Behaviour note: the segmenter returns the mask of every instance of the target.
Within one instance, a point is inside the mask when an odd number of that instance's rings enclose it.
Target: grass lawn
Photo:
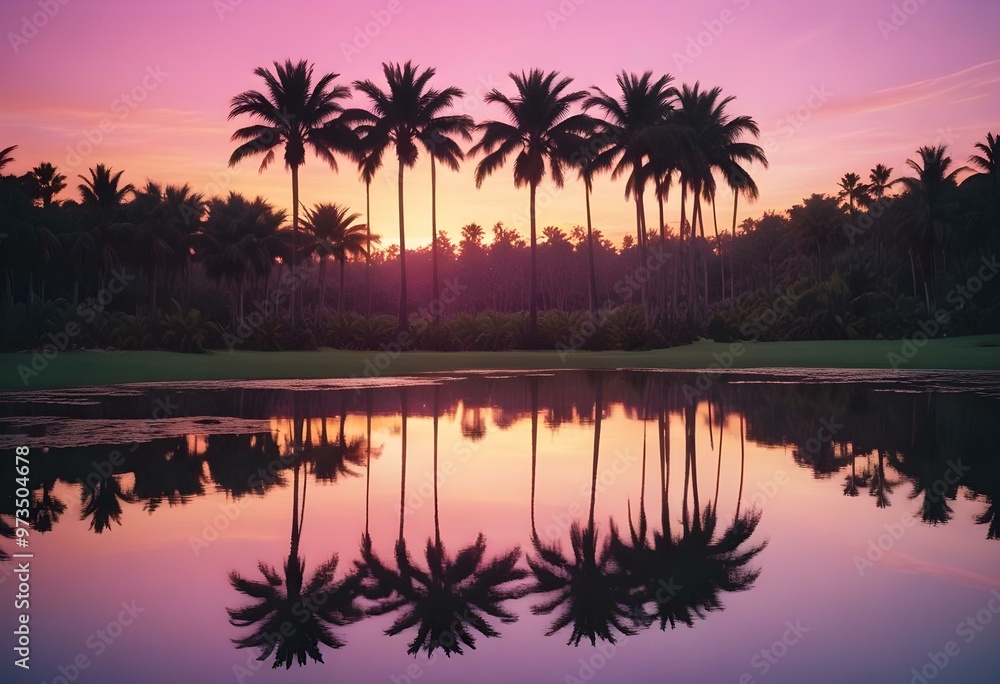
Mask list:
[[[554,351],[467,352],[405,352],[390,360],[388,353],[331,350],[278,352],[218,351],[203,356],[155,351],[133,352],[62,352],[50,361],[35,353],[0,354],[0,390],[46,389],[140,382],[245,379],[308,379],[407,375],[428,371],[651,368],[693,369],[714,367],[751,368],[893,368],[893,354],[900,369],[1000,370],[1000,335],[931,340],[918,350],[906,342],[889,340],[742,343],[742,352],[729,361],[730,344],[703,341],[684,346],[643,352],[571,352],[563,356]],[[24,369],[38,373],[22,380]]]

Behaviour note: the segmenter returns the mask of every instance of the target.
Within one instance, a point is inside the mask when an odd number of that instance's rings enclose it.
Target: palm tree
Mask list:
[[[120,184],[123,171],[113,172],[111,168],[100,164],[88,170],[89,177],[77,176],[84,182],[77,186],[81,196],[81,207],[87,219],[85,234],[78,237],[83,241],[81,248],[95,255],[97,259],[98,282],[99,288],[103,289],[107,273],[120,262],[116,250],[119,232],[117,226],[129,195],[135,193],[133,184]]]
[[[314,241],[313,250],[319,255],[320,269],[320,292],[317,310],[317,318],[324,307],[325,295],[325,266],[328,255],[332,255],[339,263],[340,271],[338,298],[338,313],[343,314],[345,265],[348,257],[363,255],[367,257],[367,244],[372,240],[379,242],[378,236],[370,236],[367,225],[355,223],[361,217],[356,213],[350,213],[347,207],[339,204],[319,203],[312,209],[306,209],[303,227],[310,234]]]
[[[744,137],[758,138],[760,134],[759,126],[754,119],[748,116],[737,116],[727,120],[720,128],[719,144],[713,159],[714,164],[733,193],[734,206],[732,228],[732,236],[735,240],[738,211],[738,201],[741,194],[751,202],[759,198],[759,188],[744,166],[753,163],[758,163],[765,168],[769,168],[769,162],[763,150],[759,145],[743,140]],[[730,272],[730,285],[731,297],[735,297],[733,272]],[[713,215],[715,211],[715,203],[713,198]],[[723,284],[723,296],[725,296],[725,288]],[[733,98],[727,98],[726,104]]]
[[[283,146],[285,166],[292,174],[292,271],[297,274],[297,248],[299,200],[298,170],[305,162],[307,146],[336,171],[337,165],[329,131],[330,121],[344,110],[339,101],[350,96],[348,87],[333,84],[338,74],[326,73],[313,84],[313,66],[303,60],[293,64],[290,59],[283,64],[274,61],[274,73],[261,66],[253,72],[266,83],[266,93],[254,90],[246,90],[232,98],[229,119],[245,115],[258,122],[233,132],[231,141],[241,143],[232,153],[229,160],[230,167],[251,156],[264,154],[259,170],[263,172],[274,159],[276,147]],[[296,297],[293,289],[291,309],[292,327],[296,326],[297,316]]]
[[[581,147],[583,135],[593,129],[593,119],[583,114],[570,115],[573,105],[586,98],[586,91],[568,91],[572,78],[560,78],[556,71],[545,73],[537,68],[527,72],[509,74],[518,92],[512,99],[494,88],[485,97],[486,102],[500,105],[508,121],[491,120],[480,123],[476,129],[482,134],[479,142],[470,150],[470,154],[483,156],[476,169],[476,185],[480,188],[485,178],[504,165],[510,155],[516,153],[513,171],[515,187],[529,186],[530,254],[530,284],[529,317],[530,335],[537,334],[537,255],[536,196],[537,188],[548,172],[556,185],[561,188],[564,183],[563,167],[572,159],[573,153]]]
[[[593,187],[593,177],[597,169],[595,165],[599,155],[607,145],[607,136],[603,132],[599,133],[596,128],[587,136],[583,145],[574,156],[573,160],[579,168],[579,175],[584,184],[585,195],[588,267],[589,299],[592,322],[596,329],[598,322],[598,301],[592,221],[590,200]]]
[[[32,169],[31,173],[37,194],[37,198],[41,199],[43,208],[51,205],[54,196],[66,188],[66,176],[58,172],[56,167],[50,163],[44,162]]]
[[[432,240],[431,244],[432,262],[432,301],[436,302],[440,301],[438,269],[438,237],[436,215],[436,162],[439,160],[453,171],[457,171],[465,155],[453,135],[467,142],[472,142],[471,131],[476,127],[473,119],[467,115],[440,115],[439,113],[452,106],[454,99],[465,96],[463,90],[456,88],[447,88],[439,93],[435,101],[426,103],[424,110],[425,121],[421,125],[418,136],[422,144],[427,151],[431,161],[431,174]],[[435,305],[432,309],[433,323],[439,323],[441,307]]]
[[[366,310],[366,317],[371,317],[371,262],[372,254],[370,192],[371,184],[378,169],[381,165],[381,160],[367,154],[361,153],[358,159],[359,174],[365,185],[366,201],[366,225],[365,274]]]
[[[1000,135],[988,133],[984,142],[976,143],[975,148],[980,154],[971,155],[968,162],[981,171],[975,175],[987,178],[990,182],[994,201],[1000,211],[1000,161]]]
[[[408,61],[405,65],[384,63],[383,70],[388,89],[384,90],[371,80],[355,81],[354,87],[369,98],[371,111],[364,114],[352,109],[351,115],[361,124],[357,130],[361,138],[361,146],[367,162],[364,168],[372,173],[381,166],[382,157],[391,146],[395,150],[398,164],[397,186],[400,245],[400,290],[399,331],[408,330],[408,318],[404,202],[404,169],[414,167],[419,155],[418,141],[428,149],[432,159],[445,148],[429,147],[430,140],[424,136],[434,131],[435,121],[440,121],[439,134],[444,135],[459,132],[462,128],[463,117],[442,116],[442,112],[451,106],[455,98],[461,97],[463,91],[451,87],[440,90],[428,86],[436,72],[434,68],[421,69]]]
[[[857,215],[857,210],[859,206],[864,206],[868,203],[870,190],[869,186],[861,182],[861,178],[858,174],[851,172],[847,172],[841,179],[837,185],[840,189],[837,196],[842,200],[844,200],[850,214],[852,222],[856,221]]]
[[[9,164],[14,161],[14,158],[9,154],[19,147],[17,145],[13,145],[5,148],[0,149],[0,172]]]
[[[876,207],[878,212],[875,218],[875,237],[876,253],[883,279],[885,278],[885,262],[883,245],[884,237],[882,233],[882,216],[885,212],[883,201],[888,190],[893,169],[880,163],[875,166],[870,172],[868,185],[872,206]]]
[[[951,215],[949,204],[950,195],[957,186],[957,177],[966,167],[952,168],[952,159],[947,155],[946,145],[931,147],[925,146],[918,148],[919,162],[908,158],[906,163],[917,175],[895,179],[891,184],[902,184],[916,204],[915,210],[911,212],[913,231],[911,238],[920,258],[927,310],[931,310],[930,282],[936,275],[936,252],[944,249],[950,227]]]
[[[281,575],[274,567],[261,562],[258,568],[264,580],[250,580],[234,570],[228,577],[233,588],[251,598],[251,602],[239,608],[227,608],[230,624],[237,627],[254,627],[250,635],[232,640],[240,648],[256,648],[261,650],[256,660],[264,662],[274,653],[273,669],[284,665],[287,670],[295,658],[299,666],[307,665],[307,656],[316,662],[324,662],[318,645],[323,644],[332,649],[339,649],[345,644],[327,625],[343,626],[358,622],[365,614],[355,602],[360,592],[361,578],[352,572],[340,581],[335,579],[339,557],[335,554],[317,567],[309,581],[305,581],[305,562],[298,551],[304,521],[307,475],[301,478],[301,513],[299,512],[301,459],[297,456],[301,440],[300,420],[295,418],[293,428],[294,437],[293,496],[290,550]]]

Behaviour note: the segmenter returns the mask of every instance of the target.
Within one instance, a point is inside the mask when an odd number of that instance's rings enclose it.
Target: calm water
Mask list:
[[[1000,453],[1000,376],[993,374],[868,374],[841,372],[725,375],[707,383],[690,374],[633,372],[434,376],[359,388],[320,382],[168,385],[0,395],[0,450],[31,446],[31,676],[12,666],[14,562],[0,563],[4,682],[562,682],[995,682],[1000,671]],[[4,473],[3,522],[13,524],[13,476]],[[0,550],[15,554],[14,539],[2,538]]]

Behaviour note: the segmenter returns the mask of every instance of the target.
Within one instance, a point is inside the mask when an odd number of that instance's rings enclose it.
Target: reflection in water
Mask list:
[[[532,541],[536,555],[527,558],[536,581],[533,591],[540,594],[554,594],[532,608],[533,613],[541,615],[557,614],[546,635],[552,635],[568,626],[572,628],[568,643],[577,646],[584,637],[595,645],[597,639],[616,643],[615,632],[627,635],[636,634],[630,623],[632,608],[630,587],[624,579],[618,559],[614,556],[610,539],[601,540],[595,520],[595,512],[601,431],[604,409],[602,391],[602,377],[599,373],[595,378],[594,397],[594,433],[589,513],[586,527],[582,528],[576,521],[571,525],[570,540],[571,556],[564,556],[558,542],[543,544],[535,532]],[[537,527],[532,520],[533,531]]]
[[[138,499],[132,492],[123,490],[118,477],[110,476],[89,480],[81,487],[81,501],[82,505],[81,520],[90,519],[90,529],[99,534],[111,528],[111,522],[121,525],[122,503],[135,503]]]
[[[402,415],[403,447],[399,537],[395,545],[395,567],[390,567],[373,551],[371,539],[367,532],[363,538],[359,568],[366,577],[365,596],[373,602],[369,615],[399,614],[385,633],[391,637],[415,628],[416,633],[408,646],[408,653],[414,655],[423,649],[429,657],[439,647],[446,655],[463,654],[463,645],[475,649],[474,631],[486,637],[500,636],[488,619],[493,616],[503,623],[516,622],[517,616],[505,609],[503,603],[523,594],[523,590],[514,584],[526,576],[526,572],[516,567],[521,555],[520,549],[515,548],[487,560],[486,539],[481,532],[476,540],[453,556],[446,550],[441,538],[438,498],[438,464],[439,388],[435,387],[433,397],[433,465],[434,537],[427,540],[424,551],[426,570],[414,561],[406,545],[404,528],[406,444],[406,389],[402,390]]]
[[[305,518],[307,478],[301,476],[301,420],[294,419],[292,428],[293,494],[290,547],[281,575],[274,567],[261,562],[257,566],[264,580],[250,580],[234,570],[229,578],[234,589],[250,598],[251,602],[239,608],[228,610],[230,624],[239,627],[253,627],[251,634],[233,640],[238,648],[256,648],[260,650],[257,660],[265,661],[273,654],[274,661],[272,667],[291,666],[293,659],[301,666],[307,664],[307,656],[317,662],[323,662],[320,643],[334,650],[343,647],[344,641],[331,630],[330,626],[344,626],[359,620],[363,614],[356,601],[360,591],[360,577],[352,573],[338,583],[335,577],[339,558],[336,553],[315,569],[309,580],[305,581],[305,561],[299,553],[300,540]],[[301,483],[301,512],[300,507],[300,479]]]
[[[384,617],[390,637],[405,634],[408,654],[462,654],[517,620],[521,597],[546,624],[538,630],[572,644],[610,642],[647,630],[692,626],[727,603],[727,594],[758,588],[762,564],[778,563],[758,529],[765,504],[754,495],[753,458],[770,446],[830,490],[841,507],[869,509],[873,516],[892,504],[915,512],[929,526],[977,522],[976,534],[995,541],[1000,535],[1000,461],[995,456],[997,397],[937,388],[781,383],[719,379],[709,393],[688,401],[685,376],[632,373],[562,373],[498,378],[475,377],[402,387],[353,391],[257,389],[205,392],[179,403],[178,415],[215,420],[212,434],[176,433],[158,429],[156,438],[129,445],[92,444],[44,450],[45,416],[83,423],[90,419],[149,421],[145,409],[166,391],[159,387],[94,405],[52,404],[37,412],[44,418],[20,418],[0,399],[0,442],[39,444],[32,462],[30,519],[39,533],[78,526],[115,539],[126,520],[130,530],[140,507],[158,520],[173,508],[209,496],[277,498],[292,488],[290,548],[280,567],[260,561],[257,572],[235,569],[228,580],[247,602],[228,611],[238,648],[259,649],[258,659],[287,667],[323,661],[323,649],[339,649],[350,640],[349,624]],[[442,425],[489,454],[504,452],[527,495],[530,447],[530,500],[518,501],[525,515],[508,549],[491,553],[486,540],[497,520],[465,524],[461,544],[445,533],[456,523],[440,517],[439,502],[454,496],[466,502],[495,484],[439,482],[439,429]],[[364,470],[365,517],[359,550],[347,561],[343,540],[320,550],[325,560],[309,572],[300,550],[310,479],[314,507],[337,499]],[[558,498],[552,484],[585,477],[589,463],[589,507],[552,534],[541,535],[536,514]],[[627,441],[637,446],[642,431],[642,471],[609,495],[597,485],[610,448]],[[416,471],[433,473],[433,535],[414,539],[414,520],[407,525],[407,482]],[[389,510],[370,509],[381,493],[371,477],[389,443],[393,467]],[[12,538],[13,495],[0,497],[0,539]],[[539,445],[539,421],[551,434],[567,424],[569,435],[554,446]],[[228,435],[216,425],[230,417],[245,421],[247,432]],[[537,479],[549,462],[569,469],[556,480]],[[395,508],[395,455],[400,458],[398,532]],[[384,548],[372,540],[387,514]],[[77,490],[81,525],[75,522]],[[963,509],[959,496],[976,503]],[[724,438],[732,457],[724,461]],[[429,427],[432,438],[416,440]],[[537,628],[527,619],[518,628]],[[108,460],[115,450],[126,457]]]

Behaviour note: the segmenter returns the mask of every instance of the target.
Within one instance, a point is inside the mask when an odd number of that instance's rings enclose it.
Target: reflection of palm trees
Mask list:
[[[439,647],[447,655],[463,653],[463,645],[475,649],[475,632],[487,637],[500,636],[487,617],[497,618],[503,623],[515,622],[517,617],[502,606],[506,601],[523,595],[523,590],[515,584],[527,574],[515,567],[520,557],[520,549],[514,548],[486,561],[486,538],[480,533],[475,542],[452,556],[446,550],[441,539],[438,503],[438,446],[439,388],[434,387],[433,448],[435,528],[434,538],[427,541],[425,551],[426,571],[415,564],[406,547],[403,528],[405,501],[405,464],[400,513],[400,535],[395,546],[395,568],[389,567],[373,552],[369,535],[363,536],[361,568],[369,575],[364,594],[376,602],[370,614],[380,615],[402,611],[385,633],[391,637],[416,627],[417,633],[408,645],[408,653],[414,655],[423,649],[429,656]],[[404,391],[404,441],[406,408]]]
[[[33,497],[30,512],[31,523],[34,530],[41,533],[50,532],[66,509],[66,504],[57,497],[52,494],[52,489],[55,483],[54,479],[41,483],[41,498]]]
[[[261,562],[257,565],[264,581],[247,579],[235,570],[228,576],[234,589],[250,598],[251,602],[239,608],[227,609],[230,624],[237,627],[254,627],[249,635],[232,640],[240,648],[260,648],[257,660],[265,661],[273,654],[273,667],[290,667],[294,658],[300,666],[307,664],[307,656],[317,662],[323,662],[320,644],[336,650],[345,644],[329,627],[348,625],[361,619],[363,612],[356,604],[361,582],[360,577],[353,573],[338,582],[335,577],[338,561],[336,553],[318,566],[310,579],[305,581],[305,562],[298,552],[305,512],[307,475],[300,477],[301,463],[297,453],[301,442],[301,428],[296,418],[294,429],[293,499],[290,550],[281,575],[274,567]],[[299,487],[301,478],[301,508],[299,512]]]
[[[871,475],[869,471],[865,470],[859,475],[856,471],[856,456],[852,454],[851,461],[851,473],[845,476],[845,483],[843,489],[844,496],[857,497],[859,494],[859,488],[868,486]]]
[[[271,432],[253,434],[231,435],[220,434],[208,436],[203,456],[216,487],[236,499],[250,494],[263,495],[273,486],[285,486],[285,475],[280,471],[288,465],[281,460],[279,446]]]
[[[124,491],[116,477],[112,476],[98,480],[92,484],[88,481],[81,487],[81,502],[83,506],[81,513],[81,521],[91,517],[90,528],[99,534],[111,527],[111,522],[121,525],[122,503],[134,503],[137,499],[131,491]]]
[[[616,643],[615,632],[630,636],[636,632],[630,625],[631,610],[630,591],[620,576],[619,567],[612,552],[611,539],[600,541],[595,519],[596,490],[603,411],[602,376],[598,372],[595,383],[595,417],[592,478],[588,523],[585,529],[575,522],[570,531],[572,557],[564,557],[558,543],[546,544],[533,534],[534,555],[527,559],[535,578],[534,593],[551,594],[545,601],[532,607],[532,612],[537,615],[549,615],[559,610],[546,635],[552,635],[566,627],[573,626],[567,643],[577,645],[585,637],[593,644],[599,639]]]
[[[626,582],[632,591],[635,624],[645,627],[659,621],[661,631],[669,623],[672,628],[679,622],[692,627],[695,617],[704,618],[706,612],[722,609],[721,593],[748,590],[758,577],[760,571],[747,568],[749,562],[762,551],[766,543],[744,547],[759,523],[760,515],[753,511],[735,517],[732,524],[717,537],[717,508],[709,501],[702,512],[697,496],[693,496],[693,522],[684,514],[682,533],[678,536],[671,533],[669,507],[669,417],[664,418],[662,409],[659,422],[661,502],[661,530],[647,539],[644,497],[640,497],[640,515],[637,529],[629,520],[630,539],[624,542],[614,529],[613,534],[615,552],[627,576]],[[694,421],[693,405],[687,412],[685,480],[683,509],[687,510],[688,482],[692,484],[693,494],[697,494],[697,480],[691,427]],[[645,458],[643,464],[643,484],[645,480]]]
[[[891,480],[887,479],[885,472],[885,454],[883,449],[878,448],[878,464],[869,482],[869,494],[876,498],[876,506],[879,508],[886,508],[891,505],[888,497],[892,492],[898,481]]]
[[[345,433],[346,411],[346,397],[342,395],[340,404],[339,427],[336,442],[331,443],[328,435],[326,418],[321,419],[321,432],[318,444],[313,442],[311,421],[306,423],[306,434],[302,458],[312,465],[312,473],[318,482],[335,482],[342,477],[356,477],[360,474],[351,468],[365,463],[366,453],[364,449],[365,441],[359,438],[348,440]]]

